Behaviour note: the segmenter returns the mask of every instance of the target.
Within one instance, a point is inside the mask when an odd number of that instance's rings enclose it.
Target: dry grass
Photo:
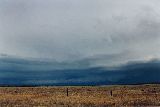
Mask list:
[[[0,90],[0,106],[3,107],[31,107],[35,106],[42,107],[51,107],[49,106],[56,107],[96,107],[117,106],[160,106],[160,85],[144,85],[136,86],[132,85],[134,86],[116,86],[98,87],[1,87]],[[69,95],[67,98],[66,89],[67,88],[69,89]],[[111,89],[113,94],[111,97]]]

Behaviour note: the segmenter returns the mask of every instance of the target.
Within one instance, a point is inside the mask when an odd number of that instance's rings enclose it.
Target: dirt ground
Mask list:
[[[65,87],[1,87],[0,90],[0,106],[3,107],[91,107],[122,106],[160,106],[160,85],[132,85],[128,86],[97,86],[93,87],[87,86],[75,86]],[[67,94],[67,87],[68,89],[68,97]]]

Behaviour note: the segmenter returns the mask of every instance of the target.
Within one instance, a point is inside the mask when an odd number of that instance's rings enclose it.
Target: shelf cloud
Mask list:
[[[160,12],[160,0],[81,0],[0,0],[0,85],[15,85],[20,86],[27,85],[95,85],[118,84],[159,83],[160,65]]]

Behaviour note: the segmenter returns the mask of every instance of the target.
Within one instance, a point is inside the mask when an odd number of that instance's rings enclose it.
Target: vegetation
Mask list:
[[[82,87],[84,86],[78,87],[2,87],[0,89],[0,106],[3,107],[9,106],[7,107],[21,106],[30,107],[34,106],[43,107],[51,107],[49,106],[56,107],[96,107],[117,106],[160,106],[160,85],[135,85],[131,86],[112,86]],[[67,88],[68,88],[68,97],[67,94]]]

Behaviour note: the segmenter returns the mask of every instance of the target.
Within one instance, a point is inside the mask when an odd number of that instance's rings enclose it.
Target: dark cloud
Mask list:
[[[56,63],[51,62],[47,64],[43,62],[44,63],[37,61],[28,61],[20,59],[9,59],[1,59],[0,62],[0,85],[52,85],[100,85],[121,84],[129,84],[150,83],[159,83],[160,65],[160,61],[158,60],[154,60],[147,62],[131,62],[127,64],[119,66],[113,68],[93,67],[87,67],[80,69],[73,68],[57,69],[53,66],[57,66],[59,64],[61,65],[61,63]]]

